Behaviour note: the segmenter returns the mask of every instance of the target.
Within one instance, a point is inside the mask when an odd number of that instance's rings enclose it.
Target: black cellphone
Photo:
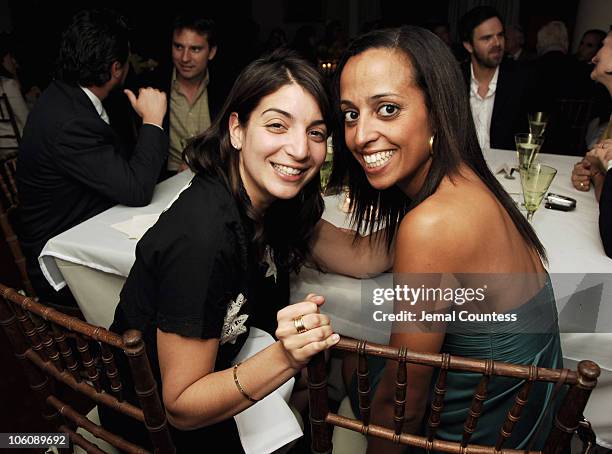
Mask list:
[[[576,200],[570,197],[564,196],[557,194],[552,193],[548,193],[545,199],[545,208],[553,209],[563,211],[570,211],[575,209],[577,204]]]

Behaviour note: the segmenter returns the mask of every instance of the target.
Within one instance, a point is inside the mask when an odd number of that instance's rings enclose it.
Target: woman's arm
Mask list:
[[[322,219],[316,226],[312,245],[313,257],[317,265],[325,271],[360,278],[366,278],[389,270],[393,263],[393,252],[388,252],[382,229],[370,236],[360,237],[355,241],[355,231],[337,228]]]
[[[161,371],[163,400],[170,423],[179,429],[186,430],[202,427],[227,419],[253,404],[240,392],[234,381],[233,368],[215,372],[214,367],[219,343],[218,339],[195,339],[157,330],[158,357]],[[317,312],[324,299],[310,294],[307,301],[286,307],[278,312],[278,328],[276,334],[280,340],[247,360],[238,367],[236,374],[244,391],[254,399],[260,400],[276,389],[299,371],[313,355],[335,344],[339,338],[333,334],[327,317]],[[308,331],[302,334],[297,334],[293,318],[303,315],[303,322]]]
[[[438,273],[456,269],[457,241],[452,229],[444,219],[438,216],[429,216],[422,205],[410,213],[403,219],[397,236],[395,258],[393,270],[397,279],[410,281],[414,278],[426,286],[435,287],[439,285]],[[403,430],[408,433],[417,433],[420,429],[429,394],[433,369],[429,367],[407,364],[408,384],[406,394],[405,414]],[[393,428],[394,401],[397,367],[397,362],[388,361],[372,401],[372,423]],[[394,325],[390,341],[391,346],[404,346],[413,351],[421,352],[438,353],[443,343],[445,334],[442,327],[434,332],[421,333],[415,332],[408,333]],[[378,439],[370,438],[368,445],[368,454],[379,453],[391,454],[405,452],[406,448]],[[433,312],[433,307],[416,307],[413,312],[418,313],[421,309]],[[424,278],[431,278],[431,282],[424,282]],[[420,273],[429,275],[420,277]]]

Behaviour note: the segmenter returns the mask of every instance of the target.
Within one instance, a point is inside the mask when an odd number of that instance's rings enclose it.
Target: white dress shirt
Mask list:
[[[85,87],[79,86],[85,93],[91,101],[102,120],[109,124],[109,118],[103,106],[101,101],[92,91]]]
[[[479,83],[474,76],[473,65],[470,65],[471,78],[470,91],[470,104],[476,130],[480,147],[484,150],[490,148],[490,130],[492,114],[495,100],[495,95],[499,72],[499,65],[496,69],[492,79],[489,83],[488,91],[484,98],[479,95],[478,91],[479,87]]]

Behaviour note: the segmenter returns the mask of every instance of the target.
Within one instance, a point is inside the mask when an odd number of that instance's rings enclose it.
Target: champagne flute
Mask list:
[[[543,142],[543,138],[530,133],[521,133],[515,135],[515,140],[519,164],[519,168],[528,167],[535,161]]]
[[[543,137],[545,132],[546,127],[548,120],[548,114],[544,112],[534,112],[528,114],[528,117],[530,133],[538,137]]]
[[[320,170],[320,183],[323,194],[327,193],[327,187],[331,173],[332,169],[333,161],[333,147],[332,140],[331,136],[327,138],[326,147],[326,156],[323,164]]]
[[[519,169],[520,173],[523,196],[525,207],[527,211],[527,219],[530,223],[534,214],[538,209],[558,170],[550,166],[536,162],[527,167],[522,167]]]

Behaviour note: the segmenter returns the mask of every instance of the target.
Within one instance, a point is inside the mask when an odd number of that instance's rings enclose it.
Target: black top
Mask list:
[[[114,130],[101,119],[92,102],[80,87],[56,81],[47,88],[30,114],[24,132],[18,158],[17,182],[20,200],[20,239],[27,259],[28,271],[37,290],[44,294],[47,287],[54,293],[39,270],[37,258],[46,242],[51,238],[118,203],[130,206],[144,206],[150,202],[159,173],[168,153],[168,139],[160,128],[145,124],[140,131],[137,144],[131,155],[122,145]]]
[[[214,338],[221,339],[215,366],[216,371],[227,369],[247,338],[249,326],[256,326],[273,334],[276,327],[276,312],[288,303],[289,291],[288,273],[278,273],[276,281],[273,275],[266,278],[268,264],[260,264],[250,244],[253,228],[252,222],[241,213],[233,197],[222,183],[214,177],[197,175],[190,185],[139,242],[136,251],[136,260],[124,287],[111,330],[120,334],[131,328],[142,330],[153,372],[161,388],[161,378],[157,354],[156,329],[189,337],[207,339]],[[228,452],[241,452],[233,417],[221,423],[189,432],[173,430],[173,438],[178,447],[187,449],[191,440],[199,439],[201,443],[212,439],[223,440]],[[232,320],[239,321],[247,317],[244,322],[245,332],[226,340],[229,323],[223,323],[230,304],[245,301]],[[123,378],[130,376],[125,364],[119,364]],[[132,434],[121,429],[128,439]],[[136,400],[128,395],[128,400]]]
[[[612,170],[607,172],[600,198],[599,205],[599,226],[601,238],[606,255],[612,258],[612,175]]]

